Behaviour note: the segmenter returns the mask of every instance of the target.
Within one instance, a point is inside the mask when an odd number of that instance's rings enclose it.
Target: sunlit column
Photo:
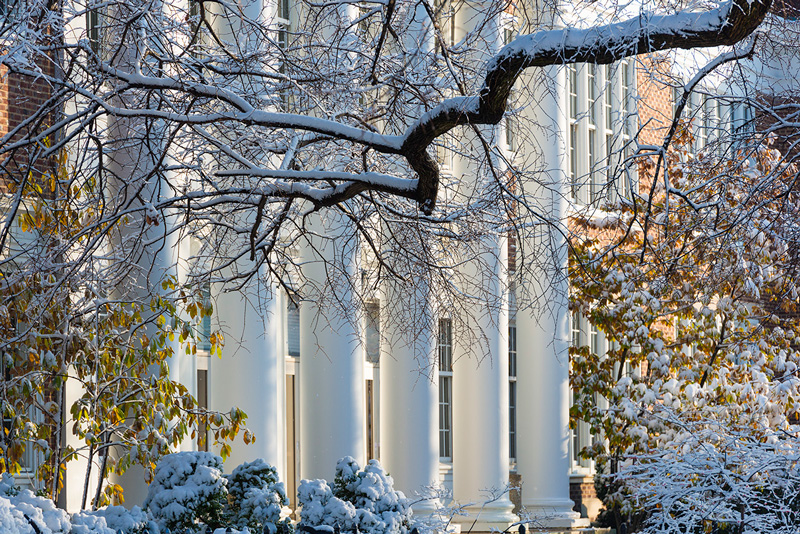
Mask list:
[[[227,413],[233,406],[242,409],[248,416],[246,425],[255,437],[255,443],[245,444],[240,436],[232,443],[231,454],[226,461],[229,470],[244,462],[262,458],[282,473],[285,456],[284,421],[285,358],[282,341],[283,323],[282,305],[283,299],[277,288],[264,282],[264,287],[254,282],[252,286],[216,295],[215,316],[225,337],[222,358],[212,355],[209,361],[209,408]]]
[[[467,304],[464,311],[469,316],[456,318],[466,324],[465,333],[454,332],[453,377],[453,463],[454,497],[461,504],[471,503],[467,507],[468,516],[454,518],[466,528],[476,522],[472,531],[484,532],[494,528],[502,530],[518,518],[512,513],[513,506],[508,495],[509,466],[508,343],[508,305],[505,289],[507,253],[506,240],[499,235],[484,237],[484,251],[463,269],[468,280],[467,287],[473,287],[475,300]]]
[[[540,522],[549,527],[574,527],[583,524],[579,514],[571,510],[574,504],[569,497],[569,450],[568,313],[567,250],[563,235],[563,226],[550,226],[537,237],[529,236],[520,250],[537,251],[535,239],[548,244],[546,251],[547,258],[540,258],[543,269],[537,272],[541,278],[522,280],[529,290],[540,292],[533,308],[523,305],[517,312],[517,378],[519,386],[517,392],[517,469],[522,477],[522,506]],[[565,184],[567,123],[564,67],[547,68],[546,75],[555,82],[555,88],[541,91],[539,101],[543,116],[553,117],[558,122],[552,130],[564,135],[547,135],[544,127],[537,145],[542,152],[545,170],[541,175],[536,198],[540,198],[542,213],[547,214],[556,225],[564,225],[568,192]],[[537,186],[526,184],[532,190]]]
[[[301,252],[302,277],[300,315],[300,350],[299,377],[300,399],[301,478],[322,478],[332,481],[337,460],[345,456],[351,456],[364,466],[365,452],[365,410],[363,346],[355,292],[360,276],[358,265],[359,251],[358,240],[354,230],[342,215],[330,210],[308,217]]]
[[[395,254],[389,249],[384,257],[385,261],[399,260],[393,266],[395,272],[402,275],[406,283],[393,279],[384,282],[382,295],[380,379],[381,461],[384,467],[394,478],[395,488],[400,490],[415,503],[413,509],[416,515],[428,515],[440,505],[437,499],[420,499],[429,494],[431,486],[438,485],[439,473],[438,418],[438,379],[434,356],[436,348],[436,319],[433,312],[429,281],[423,266],[413,264],[414,254]],[[407,236],[406,245],[412,246],[414,236]],[[391,233],[395,238],[403,233],[400,228]]]

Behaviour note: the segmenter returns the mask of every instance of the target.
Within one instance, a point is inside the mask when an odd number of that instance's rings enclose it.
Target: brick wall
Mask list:
[[[21,130],[6,142],[13,143],[37,134],[53,124],[55,120],[54,112],[44,113],[39,111],[51,95],[51,88],[43,78],[31,77],[8,71],[4,66],[0,70],[0,136],[5,136],[21,125]],[[17,181],[30,172],[36,178],[45,173],[53,172],[55,167],[55,157],[43,159],[37,157],[42,145],[38,143],[19,147],[11,151],[5,147],[0,147],[0,171],[4,175],[0,183],[0,188],[5,189],[9,180]],[[37,63],[42,72],[51,76],[55,74],[55,62],[50,58],[42,58]]]
[[[581,516],[594,521],[602,507],[602,503],[597,497],[592,477],[576,477],[571,480],[570,485],[570,498],[575,504],[573,510],[581,514]]]
[[[672,79],[671,62],[660,54],[647,57],[640,57],[637,66],[637,85],[639,98],[638,105],[639,124],[641,129],[639,136],[639,143],[658,146],[662,145],[672,123],[673,115],[673,91],[671,86],[666,82]],[[645,172],[640,172],[640,192],[649,190],[652,184],[652,175]]]

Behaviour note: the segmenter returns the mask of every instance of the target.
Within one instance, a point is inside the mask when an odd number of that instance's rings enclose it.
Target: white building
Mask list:
[[[454,519],[475,533],[504,528],[520,518],[506,491],[511,477],[521,482],[520,509],[548,527],[561,528],[584,526],[589,522],[573,509],[569,482],[589,484],[592,466],[577,457],[576,449],[587,444],[586,431],[573,435],[569,429],[568,344],[589,340],[601,350],[602,336],[587,325],[571,324],[567,306],[566,249],[562,238],[553,231],[551,271],[541,270],[536,280],[512,268],[506,235],[485,236],[480,256],[466,258],[460,271],[472,288],[462,288],[466,294],[487,296],[486,300],[470,299],[451,309],[434,306],[433,290],[422,277],[412,293],[386,281],[368,290],[370,276],[362,276],[363,244],[354,239],[350,223],[331,209],[310,215],[296,255],[301,269],[291,281],[266,278],[233,292],[212,284],[208,289],[216,313],[201,328],[222,331],[226,338],[222,358],[211,357],[202,345],[198,357],[177,349],[170,371],[208,408],[225,412],[235,405],[248,413],[247,425],[257,439],[253,445],[234,441],[228,467],[260,457],[276,467],[292,496],[301,478],[332,478],[337,459],[350,455],[360,464],[377,457],[406,496],[430,495],[430,487],[444,486],[469,514]],[[521,144],[512,118],[489,132],[499,151],[511,164],[536,150],[540,172],[539,210],[562,222],[574,211],[605,200],[620,201],[637,189],[636,172],[617,172],[627,166],[637,128],[635,63],[631,60],[608,66],[582,65],[544,68],[546,80],[529,90],[534,105],[522,106],[513,117],[540,126]],[[288,34],[302,27],[301,10],[283,0],[277,4],[267,1],[247,7],[249,14],[275,27],[278,45],[285,45]],[[166,243],[159,270],[150,271],[151,282],[168,271],[184,279],[194,262],[199,243],[189,238]],[[474,164],[446,147],[438,153],[443,173],[459,179],[454,195],[478,186]],[[436,3],[453,44],[473,29],[475,7]],[[510,9],[497,14],[488,53],[496,52],[524,23]],[[140,472],[133,469],[123,478],[128,505],[143,501],[145,490]],[[68,470],[66,507],[81,506],[69,487],[83,487],[83,468]],[[90,11],[85,26],[73,29],[94,41],[103,18]],[[417,514],[429,513],[442,503],[435,498],[421,499],[413,506]],[[515,255],[542,248],[532,241],[516,243]],[[533,293],[546,304],[538,308],[518,304]],[[566,12],[554,18],[556,27],[575,18]],[[409,37],[427,46],[436,46],[431,38]],[[202,446],[192,440],[181,445],[186,451]],[[325,268],[331,264],[340,269],[334,277]],[[415,276],[413,264],[401,275]],[[126,161],[113,162],[124,173]],[[346,318],[341,309],[358,310]],[[470,142],[447,137],[447,143]]]

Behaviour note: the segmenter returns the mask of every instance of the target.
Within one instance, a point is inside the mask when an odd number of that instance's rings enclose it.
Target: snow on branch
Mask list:
[[[714,9],[702,12],[682,11],[672,15],[657,15],[645,13],[623,22],[584,29],[568,28],[542,31],[519,37],[507,45],[487,63],[487,75],[478,96],[448,99],[419,119],[406,133],[401,150],[419,176],[419,190],[433,196],[419,199],[423,210],[430,213],[435,205],[438,180],[438,170],[424,150],[435,138],[460,125],[473,124],[498,124],[504,115],[511,89],[519,76],[526,68],[585,62],[606,64],[632,56],[674,48],[690,49],[734,44],[751,34],[765,17],[772,0],[733,0]]]
[[[331,205],[369,190],[383,192],[416,201],[425,215],[430,215],[435,208],[439,191],[439,165],[428,151],[434,140],[457,126],[498,123],[505,113],[511,89],[524,69],[580,62],[608,63],[635,55],[673,48],[689,48],[731,45],[751,34],[764,18],[772,0],[731,0],[709,11],[683,11],[670,15],[646,13],[626,21],[582,29],[565,28],[541,31],[515,39],[487,62],[484,84],[477,94],[447,99],[417,119],[401,135],[382,135],[362,121],[362,127],[344,123],[334,110],[324,110],[321,117],[309,113],[286,113],[261,109],[235,84],[208,83],[202,78],[164,76],[164,70],[125,69],[126,63],[112,57],[105,60],[92,53],[86,40],[66,47],[67,55],[74,58],[83,53],[93,58],[90,70],[98,69],[108,90],[98,94],[94,89],[51,74],[14,67],[14,71],[70,91],[91,104],[82,112],[88,119],[98,113],[122,119],[144,118],[189,128],[197,133],[206,125],[226,123],[275,131],[288,130],[317,133],[327,140],[341,140],[360,146],[365,170],[369,151],[403,157],[417,176],[410,179],[375,173],[298,171],[287,167],[280,171],[263,168],[271,164],[249,164],[250,157],[236,149],[212,142],[239,166],[240,170],[226,171],[219,176],[251,176],[287,180],[285,184],[276,184],[274,197],[312,198],[319,206]],[[127,96],[142,91],[153,97],[146,106],[131,105]],[[190,106],[173,106],[174,96],[189,97]],[[7,143],[13,140],[10,133],[2,139]]]
[[[331,187],[317,188],[301,182],[281,182],[281,193],[286,196],[301,196],[319,205],[331,205],[340,201],[340,197],[369,189],[385,192],[403,197],[414,198],[419,180],[401,178],[386,174],[371,172],[357,174],[342,172],[316,170],[312,171],[280,170],[258,168],[252,169],[242,169],[220,170],[216,174],[221,177],[247,176],[271,178],[282,180],[298,180],[319,182],[340,181],[345,181]]]

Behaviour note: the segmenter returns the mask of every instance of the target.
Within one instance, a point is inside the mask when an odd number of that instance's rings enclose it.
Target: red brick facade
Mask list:
[[[52,125],[55,119],[55,109],[43,114],[42,108],[51,95],[51,86],[42,78],[31,77],[15,73],[9,73],[6,67],[0,67],[0,136],[5,136],[18,127],[22,127],[8,142],[13,143],[36,135]],[[5,146],[0,149],[0,170],[5,176],[0,185],[4,189],[9,180],[18,182],[29,171],[35,177],[54,171],[56,157],[44,159],[38,158],[43,143],[32,143],[11,151]],[[45,75],[51,76],[55,75],[55,63],[48,58],[39,61],[38,66]]]

